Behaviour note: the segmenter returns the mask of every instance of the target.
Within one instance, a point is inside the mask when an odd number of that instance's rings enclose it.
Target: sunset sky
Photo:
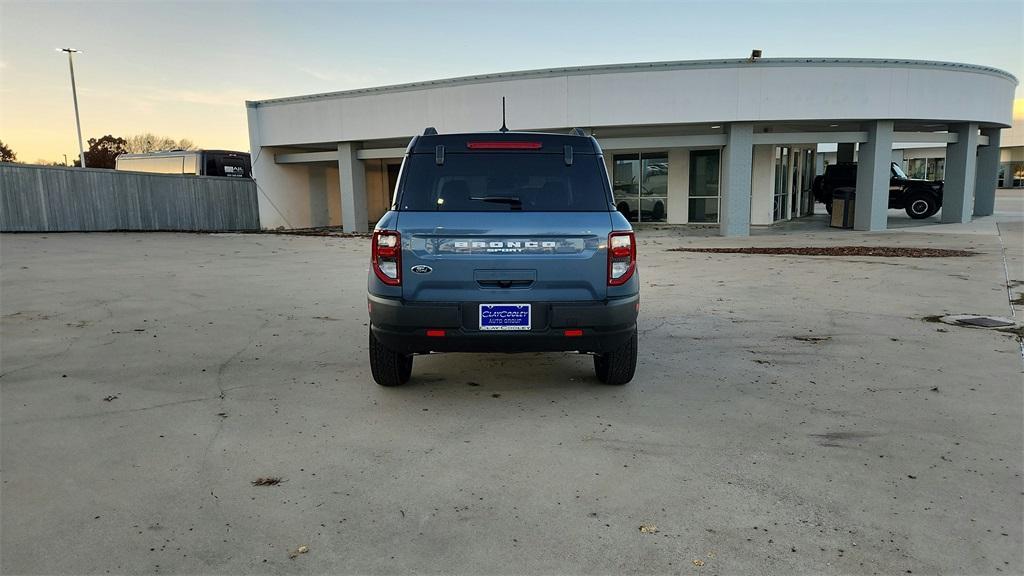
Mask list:
[[[271,3],[267,2],[9,2],[0,0],[0,138],[24,161],[74,159],[77,147],[66,56],[54,49],[67,46],[84,51],[75,60],[84,138],[152,132],[177,139],[188,138],[204,148],[248,149],[244,101],[265,98],[512,70],[639,61],[746,57],[752,48],[762,48],[766,57],[826,56],[843,57],[884,57],[957,61],[994,66],[1021,77],[1024,70],[1024,2],[940,2],[611,2],[374,2]],[[1024,90],[1018,87],[1015,116],[1024,116]]]

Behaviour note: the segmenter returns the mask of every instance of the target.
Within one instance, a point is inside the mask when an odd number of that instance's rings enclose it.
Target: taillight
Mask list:
[[[467,143],[467,148],[471,149],[486,150],[534,150],[542,148],[542,143],[533,141],[471,141]]]
[[[375,274],[384,284],[396,286],[401,284],[401,242],[400,235],[397,231],[375,230],[372,237],[371,264]]]
[[[612,232],[608,238],[608,285],[615,286],[624,284],[632,277],[636,267],[636,246],[634,232]]]

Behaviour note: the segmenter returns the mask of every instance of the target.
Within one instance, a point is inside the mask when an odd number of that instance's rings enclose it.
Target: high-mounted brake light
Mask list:
[[[625,284],[634,274],[636,266],[636,245],[634,233],[630,232],[612,232],[608,237],[608,275],[607,279],[608,285],[613,286]]]
[[[471,149],[492,150],[504,149],[525,150],[533,150],[542,148],[542,143],[534,141],[471,141],[467,143],[467,148]]]
[[[371,263],[374,273],[386,285],[397,286],[401,284],[401,240],[400,235],[397,231],[381,230],[375,230],[372,238]]]

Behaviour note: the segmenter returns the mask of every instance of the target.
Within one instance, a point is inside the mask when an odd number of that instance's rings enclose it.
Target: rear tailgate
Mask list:
[[[409,212],[399,212],[397,226],[403,238],[402,284],[403,298],[410,301],[503,302],[600,301],[607,296],[607,266],[606,243],[611,224],[610,212]]]

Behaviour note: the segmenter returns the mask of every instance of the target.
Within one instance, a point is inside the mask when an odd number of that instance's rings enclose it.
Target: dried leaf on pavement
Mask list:
[[[656,525],[652,524],[643,524],[639,526],[640,533],[650,534],[658,532]]]
[[[250,483],[254,486],[274,486],[280,484],[283,480],[279,477],[260,477]]]
[[[695,567],[700,567],[704,566],[705,562],[700,559],[696,559],[692,561]]]

